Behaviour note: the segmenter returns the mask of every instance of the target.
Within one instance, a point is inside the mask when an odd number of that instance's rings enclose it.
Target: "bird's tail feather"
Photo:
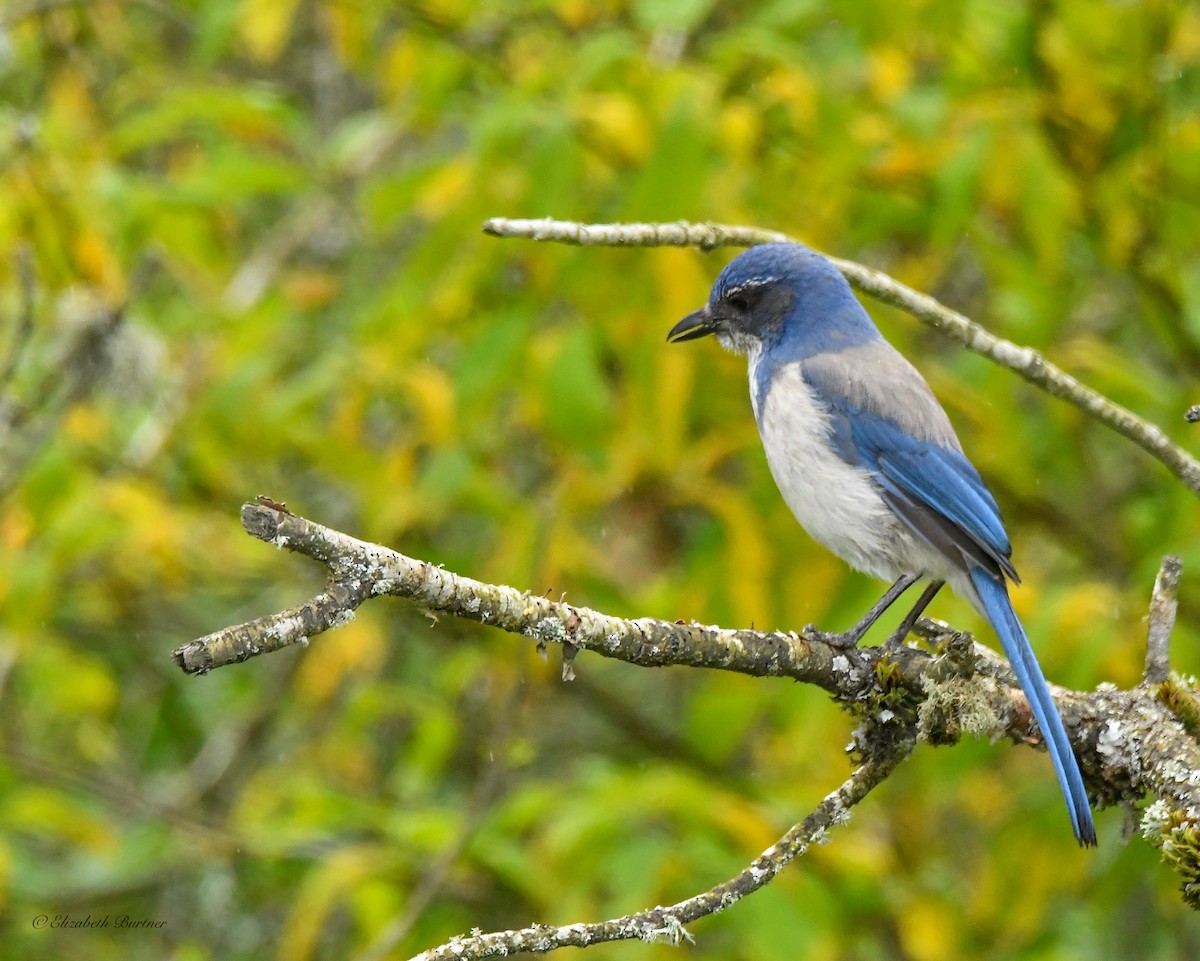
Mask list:
[[[1091,810],[1079,767],[1059,712],[1023,627],[1013,608],[1004,582],[981,568],[974,568],[969,575],[989,620],[997,634],[1041,730],[1056,771],[1077,839],[1081,846],[1093,846],[1097,842]]]

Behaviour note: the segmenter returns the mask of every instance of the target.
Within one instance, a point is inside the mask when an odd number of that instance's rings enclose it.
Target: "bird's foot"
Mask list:
[[[857,647],[862,637],[862,631],[853,630],[842,632],[828,632],[820,630],[813,624],[807,624],[803,630],[803,636],[821,642],[838,649],[851,649]]]

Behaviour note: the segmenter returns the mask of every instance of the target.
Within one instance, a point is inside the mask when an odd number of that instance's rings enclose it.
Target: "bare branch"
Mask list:
[[[1146,661],[1143,683],[1147,685],[1156,684],[1166,681],[1170,673],[1169,640],[1175,623],[1177,611],[1177,596],[1181,574],[1182,562],[1181,557],[1170,555],[1164,558],[1154,584],[1148,620],[1148,631]]]
[[[660,907],[601,922],[554,925],[534,925],[524,929],[464,935],[414,957],[413,961],[462,961],[522,953],[541,953],[567,946],[581,946],[629,939],[676,944],[693,940],[685,926],[696,920],[722,911],[771,882],[789,862],[804,855],[814,843],[824,843],[831,828],[848,822],[850,810],[891,773],[909,754],[914,742],[910,741],[862,765],[838,789],[826,796],[808,817],[796,825],[739,874],[705,892],[666,907]]]
[[[829,257],[855,288],[905,311],[969,349],[1013,371],[1050,394],[1062,398],[1147,451],[1171,470],[1193,493],[1200,494],[1200,462],[1171,442],[1159,427],[1085,385],[1045,359],[1039,352],[996,336],[958,312],[884,274],[855,262]],[[741,246],[794,240],[783,233],[748,227],[680,222],[672,224],[584,224],[564,221],[493,218],[485,222],[483,231],[497,237],[533,239],[581,245],[622,246],[695,246],[705,250],[721,246]]]
[[[641,223],[591,224],[550,219],[513,219],[498,217],[485,221],[483,231],[495,237],[549,241],[582,246],[623,246],[627,247],[694,246],[706,251],[725,246],[751,246],[764,243],[793,242],[794,238],[780,232],[751,227],[680,221],[673,223]]]

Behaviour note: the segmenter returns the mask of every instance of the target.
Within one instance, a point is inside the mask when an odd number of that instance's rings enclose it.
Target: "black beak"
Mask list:
[[[700,338],[714,333],[719,327],[708,306],[706,305],[700,309],[690,314],[677,323],[667,334],[667,342],[676,343]]]

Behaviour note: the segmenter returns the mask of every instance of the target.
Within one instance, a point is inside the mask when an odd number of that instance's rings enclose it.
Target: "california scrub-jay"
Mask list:
[[[851,647],[903,592],[924,577],[931,582],[891,639],[900,643],[944,582],[972,603],[994,628],[1047,743],[1079,844],[1096,844],[1095,826],[1080,771],[1064,726],[1038,662],[1008,596],[1006,578],[1017,582],[1009,543],[996,502],[965,455],[946,414],[919,372],[882,337],[840,273],[828,259],[801,245],[776,243],[753,247],[735,258],[718,276],[707,304],[675,325],[667,339],[678,343],[714,333],[722,347],[748,356],[751,401],[770,470],[789,508],[812,537],[857,569],[894,583],[857,626],[842,635],[825,635],[832,642]]]

